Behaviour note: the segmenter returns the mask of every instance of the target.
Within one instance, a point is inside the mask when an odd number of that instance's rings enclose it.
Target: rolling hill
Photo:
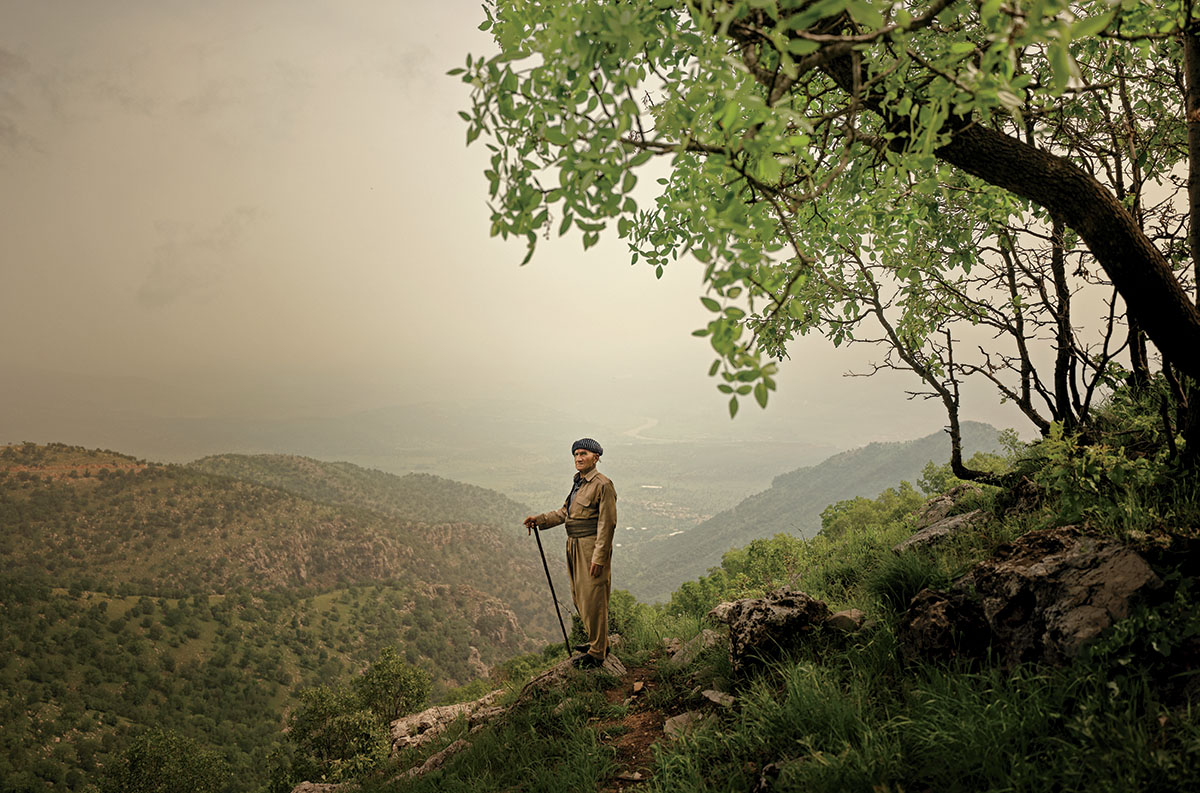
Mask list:
[[[121,454],[69,446],[24,444],[0,448],[0,708],[1,778],[22,780],[32,788],[83,789],[142,726],[162,726],[221,749],[233,768],[250,780],[267,778],[272,754],[283,749],[283,720],[296,688],[348,677],[376,658],[383,647],[398,646],[407,661],[431,672],[437,697],[518,653],[540,648],[557,631],[537,557],[512,519],[522,508],[498,493],[425,475],[397,477],[339,464],[292,457],[215,457],[190,466],[156,464]]]

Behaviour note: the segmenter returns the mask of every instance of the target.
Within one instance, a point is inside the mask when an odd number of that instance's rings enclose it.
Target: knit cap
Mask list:
[[[600,444],[592,438],[583,438],[574,442],[571,450],[573,454],[580,449],[592,452],[599,456],[602,456],[603,450]]]

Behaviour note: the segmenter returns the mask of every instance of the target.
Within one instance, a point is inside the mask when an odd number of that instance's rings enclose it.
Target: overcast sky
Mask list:
[[[135,379],[175,388],[181,413],[255,415],[335,413],[449,396],[532,399],[564,409],[653,416],[668,404],[705,412],[729,432],[725,402],[705,374],[712,357],[706,341],[689,335],[708,318],[698,301],[701,268],[682,261],[657,282],[647,267],[632,267],[616,235],[585,254],[577,237],[545,243],[530,266],[519,267],[524,244],[489,238],[483,146],[465,147],[465,127],[455,113],[469,103],[464,85],[444,73],[492,47],[476,0],[0,0],[0,334],[0,365],[10,378],[36,372]],[[945,423],[938,405],[903,400],[912,380],[847,381],[840,376],[859,361],[818,339],[797,344],[780,380],[780,393],[765,416],[749,404],[739,427],[808,433],[841,446],[924,435]],[[988,396],[976,400],[967,417],[1016,425]]]

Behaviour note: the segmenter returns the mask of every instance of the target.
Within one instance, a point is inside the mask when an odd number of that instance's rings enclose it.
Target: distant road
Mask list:
[[[639,440],[661,443],[676,443],[683,442],[682,439],[674,439],[647,437],[641,432],[651,429],[660,423],[658,419],[654,418],[647,418],[644,422],[636,427],[625,431],[622,434],[628,437]]]

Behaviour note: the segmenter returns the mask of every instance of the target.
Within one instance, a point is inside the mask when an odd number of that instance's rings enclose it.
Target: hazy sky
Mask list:
[[[489,239],[483,146],[465,147],[465,127],[455,113],[468,105],[466,86],[444,74],[472,54],[492,51],[476,0],[0,0],[0,334],[0,365],[10,378],[40,372],[141,379],[177,389],[180,413],[264,415],[347,411],[444,396],[526,398],[567,410],[653,415],[674,403],[729,425],[724,401],[705,374],[712,357],[706,342],[689,334],[708,319],[698,300],[701,269],[682,261],[657,282],[648,268],[632,267],[616,235],[585,254],[577,237],[545,243],[532,264],[520,269],[524,243]],[[904,401],[908,379],[846,381],[839,376],[861,360],[813,338],[795,346],[768,414],[747,416],[741,427],[804,427],[845,447],[876,438],[915,438],[945,423],[938,405]],[[969,417],[1015,425],[989,397],[976,400]]]

